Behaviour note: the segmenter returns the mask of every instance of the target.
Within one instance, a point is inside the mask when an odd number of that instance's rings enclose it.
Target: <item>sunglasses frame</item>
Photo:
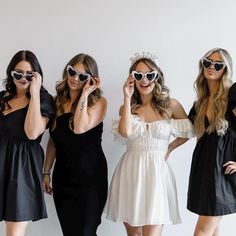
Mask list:
[[[17,80],[17,81],[22,79],[23,78],[24,78],[28,81],[32,81],[32,77],[35,75],[32,73],[24,73],[17,71],[13,70],[12,72],[11,70],[11,75],[13,78],[13,79]],[[21,78],[19,79],[15,77],[15,74],[20,75],[21,75]]]
[[[226,66],[227,65],[223,62],[221,62],[213,61],[205,57],[201,60],[201,63],[204,69],[208,69],[209,68],[213,65],[214,66],[214,70],[218,72],[225,68]],[[204,62],[205,61],[211,63],[209,67],[205,67]],[[223,67],[222,68],[217,70],[216,67],[216,65],[223,65]]]
[[[78,72],[75,68],[70,65],[67,65],[66,69],[68,77],[69,76],[70,77],[78,77],[78,78],[80,82],[84,82],[91,78],[92,76],[88,73],[82,73]],[[80,79],[80,75],[86,75],[87,77],[87,79],[86,80],[82,80]],[[73,70],[76,74],[73,76],[70,75],[69,73],[69,69]]]
[[[139,82],[143,80],[145,76],[146,78],[149,82],[155,81],[154,80],[159,78],[159,74],[158,71],[154,70],[150,72],[144,73],[133,70],[131,74],[132,74],[132,76],[135,80]],[[147,77],[148,74],[153,74],[153,72],[155,76],[154,76],[152,80],[149,80]],[[135,74],[139,74],[142,75],[142,78],[139,80],[135,78]]]

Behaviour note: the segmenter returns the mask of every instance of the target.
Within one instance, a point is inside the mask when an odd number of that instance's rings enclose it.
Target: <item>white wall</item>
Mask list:
[[[42,0],[38,1],[32,0],[0,0],[0,80],[4,79],[6,68],[11,58],[18,50],[25,49],[32,50],[38,57],[45,75],[45,85],[51,93],[55,94],[54,88],[56,80],[60,80],[63,67],[77,53],[84,52],[92,55],[98,62],[104,95],[108,101],[108,110],[106,118],[103,139],[103,145],[109,167],[109,180],[123,150],[122,147],[112,141],[111,128],[111,120],[117,118],[119,107],[123,100],[122,85],[127,76],[130,64],[129,59],[135,52],[148,51],[157,55],[168,85],[171,91],[171,96],[179,100],[188,112],[194,99],[193,83],[198,72],[197,64],[199,59],[205,52],[214,47],[227,48],[236,62],[236,37],[234,23],[236,19],[235,9],[236,5],[234,0],[223,1],[219,0],[180,0],[176,1],[166,0],[128,0],[124,1],[106,0],[95,1],[89,0]],[[180,209],[183,223],[176,226],[164,226],[164,235],[169,236],[177,235],[188,236],[192,234],[196,219],[195,215],[186,210],[186,196],[191,157],[195,142],[192,140],[171,154],[170,162],[175,172],[177,181]],[[27,235],[42,236],[60,236],[61,234],[52,199],[51,197],[46,196],[49,219],[30,224]],[[114,223],[104,218],[98,232],[99,236],[111,236],[126,235],[122,225]],[[232,236],[236,234],[230,229],[235,221],[235,214],[224,218],[221,224],[222,235]],[[4,224],[0,223],[0,235],[4,235]],[[48,136],[47,132],[43,142],[44,147]]]

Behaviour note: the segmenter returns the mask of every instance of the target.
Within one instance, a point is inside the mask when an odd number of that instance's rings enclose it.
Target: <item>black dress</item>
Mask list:
[[[225,119],[230,123],[227,131],[224,136],[220,136],[215,132],[210,134],[204,133],[197,142],[193,155],[189,183],[187,208],[191,211],[200,215],[211,216],[217,216],[229,214],[236,212],[236,173],[229,175],[224,175],[225,167],[222,165],[228,161],[236,161],[236,119],[232,111],[236,106],[236,83],[229,89],[228,104]],[[189,114],[189,118],[194,121],[196,113],[194,105]],[[209,124],[207,117],[204,119],[206,128]]]
[[[36,140],[29,140],[26,135],[24,129],[24,124],[28,106],[17,110],[5,115],[0,115],[0,220],[17,222],[30,220],[35,221],[47,217],[43,191],[42,186],[42,172],[44,157],[44,153],[40,143],[42,136],[41,134]],[[45,91],[41,93],[41,114],[46,117],[51,118],[54,114],[54,105],[53,98]],[[0,94],[1,98],[5,93],[3,90]]]
[[[101,221],[101,216],[105,203],[107,195],[107,165],[101,144],[101,137],[103,129],[103,123],[101,123],[87,132],[80,134],[74,134],[69,127],[69,121],[72,113],[66,113],[57,118],[56,127],[50,134],[55,144],[56,150],[56,160],[53,173],[53,196],[57,212],[64,236],[95,236],[97,228]]]

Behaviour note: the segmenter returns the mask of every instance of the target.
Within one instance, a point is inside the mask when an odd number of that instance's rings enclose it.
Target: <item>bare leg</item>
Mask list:
[[[161,236],[162,233],[163,225],[147,225],[142,227],[142,232],[143,232],[142,236]]]
[[[218,229],[217,229],[219,222],[220,221],[222,217],[220,216],[199,216],[195,230],[194,235],[195,236],[217,236],[218,234]],[[215,233],[217,234],[214,234]]]
[[[22,222],[11,222],[7,221],[5,222],[6,224],[6,236],[25,236],[26,228],[29,222],[28,221]]]
[[[124,221],[124,225],[125,227],[127,232],[127,236],[142,236],[142,227],[136,226],[132,226],[125,222]]]

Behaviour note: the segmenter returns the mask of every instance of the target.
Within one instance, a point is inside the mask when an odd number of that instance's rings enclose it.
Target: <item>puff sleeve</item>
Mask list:
[[[53,121],[55,114],[55,105],[53,97],[49,94],[47,90],[42,90],[40,94],[40,105],[41,115],[48,118],[49,120],[48,125],[47,123],[47,128],[50,127],[50,126]]]
[[[194,131],[193,126],[190,120],[188,119],[175,119],[171,120],[171,134],[175,137],[190,138],[194,137]]]
[[[234,83],[230,88],[228,94],[228,104],[230,109],[233,110],[236,106],[236,83]]]
[[[118,141],[119,143],[124,145],[127,144],[128,141],[130,141],[134,140],[140,136],[142,136],[144,132],[144,128],[138,117],[133,115],[132,118],[132,134],[128,137],[123,137],[119,132],[119,125],[120,117],[119,120],[113,120],[112,125],[112,132],[114,135],[114,140]]]
[[[120,118],[117,120],[112,120],[112,132],[114,136],[114,141],[118,141],[120,144],[125,145],[127,142],[128,138],[122,136],[119,132],[119,124]]]

